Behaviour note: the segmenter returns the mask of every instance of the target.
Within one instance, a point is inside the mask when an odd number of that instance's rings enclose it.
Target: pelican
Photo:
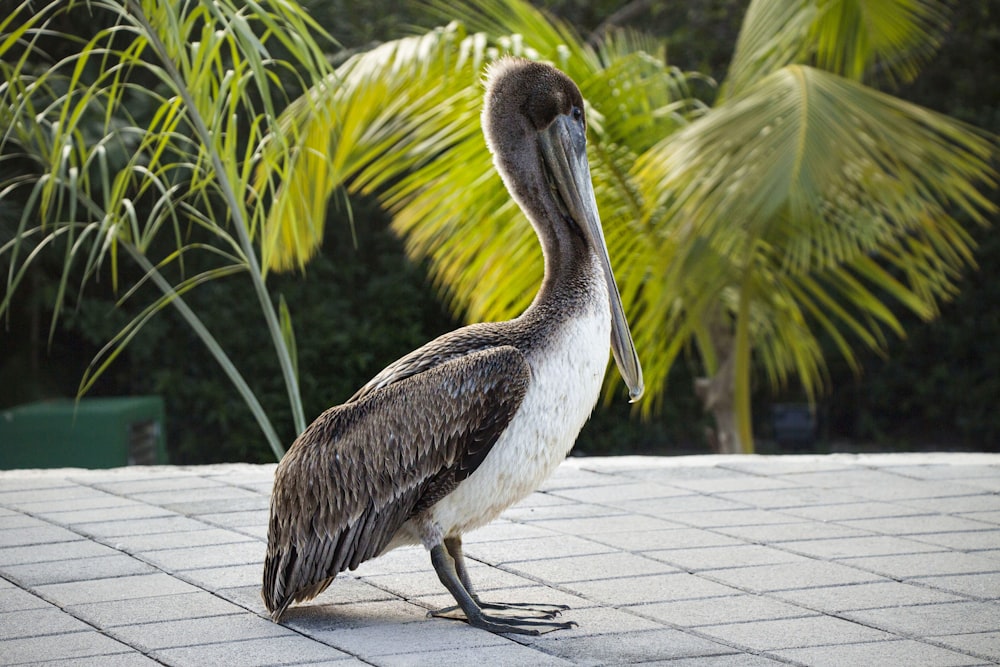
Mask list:
[[[443,335],[389,365],[343,404],[325,411],[298,437],[276,469],[261,596],[276,623],[292,603],[311,599],[326,589],[338,574],[402,545],[424,544],[438,578],[458,604],[429,615],[455,617],[492,632],[537,634],[575,625],[553,619],[565,607],[483,603],[471,585],[462,550],[462,535],[495,519],[502,511],[537,489],[567,455],[598,400],[610,348],[633,401],[643,394],[642,372],[610,264],[587,163],[584,100],[570,77],[548,65],[507,56],[488,67],[482,123],[494,165],[539,237],[544,255],[544,278],[535,299],[523,314],[511,321],[474,324]]]

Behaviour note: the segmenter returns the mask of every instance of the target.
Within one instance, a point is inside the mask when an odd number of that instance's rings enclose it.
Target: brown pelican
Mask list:
[[[401,545],[424,544],[438,577],[459,605],[431,614],[444,615],[460,610],[471,625],[492,631],[533,634],[574,625],[552,620],[560,609],[485,603],[474,592],[462,554],[462,534],[489,523],[506,508],[536,490],[566,456],[597,401],[608,360],[609,338],[614,357],[634,401],[643,393],[642,374],[609,261],[586,158],[584,103],[577,86],[564,74],[545,64],[506,57],[489,67],[482,121],[489,148],[505,185],[530,220],[542,244],[546,267],[541,288],[530,307],[514,321],[474,324],[443,335],[386,367],[344,404],[325,411],[295,441],[277,468],[272,499],[262,596],[276,622],[292,602],[311,599],[327,588],[337,574]],[[522,614],[490,614],[483,610],[527,609]]]

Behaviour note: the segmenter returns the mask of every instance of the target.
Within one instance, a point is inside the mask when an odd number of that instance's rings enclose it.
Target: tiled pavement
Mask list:
[[[341,577],[318,600],[291,609],[280,626],[266,619],[258,593],[273,465],[0,472],[0,664],[139,665],[549,665],[927,665],[938,666],[1000,664],[1000,454],[881,455],[877,456],[569,459],[543,489],[491,525],[465,538],[472,574],[485,598],[565,603],[577,628],[536,637],[493,635],[454,621],[426,618],[426,610],[450,603],[421,548],[401,549]]]

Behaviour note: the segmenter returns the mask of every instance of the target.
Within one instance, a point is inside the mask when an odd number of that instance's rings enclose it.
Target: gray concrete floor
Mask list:
[[[422,548],[399,549],[340,578],[318,599],[291,609],[280,626],[266,619],[259,593],[273,465],[0,472],[0,664],[141,665],[588,665],[1000,665],[1000,454],[569,459],[543,488],[493,524],[465,537],[472,575],[484,598],[570,604],[563,616],[579,627],[535,637],[492,635],[459,622],[425,617],[428,610],[450,603]]]

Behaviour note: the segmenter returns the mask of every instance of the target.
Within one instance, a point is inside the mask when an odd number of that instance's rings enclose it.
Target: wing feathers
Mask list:
[[[370,391],[357,399],[324,412],[293,444],[277,468],[273,492],[262,596],[276,619],[291,602],[312,598],[327,587],[335,575],[379,554],[406,521],[447,495],[482,463],[520,405],[531,373],[518,349],[506,346],[471,353]]]

